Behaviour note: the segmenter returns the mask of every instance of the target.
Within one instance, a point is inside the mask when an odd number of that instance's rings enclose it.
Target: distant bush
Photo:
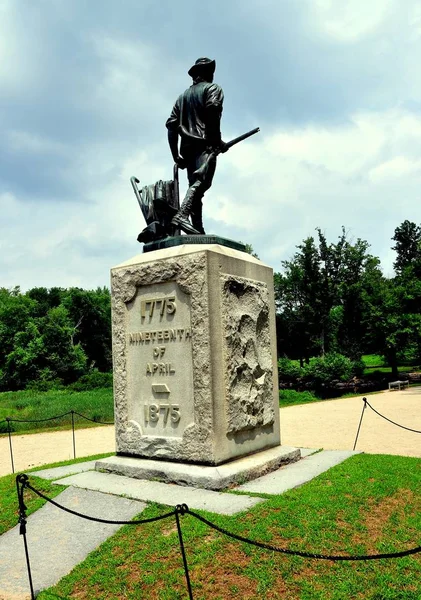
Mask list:
[[[113,376],[112,372],[101,372],[96,369],[92,369],[90,372],[84,375],[78,379],[75,383],[71,384],[68,388],[75,391],[87,391],[98,388],[109,388],[113,386]]]
[[[420,356],[419,351],[417,346],[411,345],[402,351],[397,353],[397,360],[399,365],[409,366],[416,365],[419,361]]]
[[[353,372],[353,362],[348,358],[343,355],[335,353],[329,353],[322,357],[311,359],[310,364],[303,366],[303,377],[304,381],[313,383],[316,387],[329,385],[332,381],[346,381],[352,378]]]
[[[27,383],[25,389],[38,392],[46,392],[52,390],[57,390],[63,388],[63,384],[62,380],[54,376],[54,373],[47,367],[40,371],[38,378]]]
[[[280,381],[296,381],[301,375],[301,370],[299,366],[296,362],[291,360],[287,358],[280,358],[278,361],[278,373]]]
[[[363,359],[359,359],[352,362],[352,367],[353,375],[359,378],[361,378],[364,374],[364,370],[365,372],[366,365]]]
[[[306,390],[301,392],[291,389],[284,390],[279,390],[279,402],[281,406],[306,403],[311,402],[318,400],[318,397],[311,391]]]

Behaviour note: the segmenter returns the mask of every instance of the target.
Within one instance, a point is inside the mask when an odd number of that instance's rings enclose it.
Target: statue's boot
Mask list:
[[[194,196],[201,182],[197,182],[191,186],[188,190],[185,198],[179,210],[176,215],[172,218],[171,224],[176,226],[186,233],[197,235],[200,233],[189,221],[189,216],[192,212],[192,208],[193,204]]]
[[[178,214],[172,219],[171,223],[186,233],[196,235],[200,234],[200,232],[193,227],[188,219],[189,218],[184,217]]]

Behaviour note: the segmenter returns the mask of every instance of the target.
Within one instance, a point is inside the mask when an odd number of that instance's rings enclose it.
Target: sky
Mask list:
[[[421,224],[421,4],[416,0],[219,0],[211,2],[158,0],[0,0],[0,287],[78,286],[87,289],[108,285],[110,268],[143,252],[136,239],[145,224],[129,181],[135,174],[144,185],[171,178],[173,165],[164,124],[178,95],[192,83],[187,71],[199,56],[217,59],[215,81],[223,87],[225,98],[221,129],[225,142],[257,126],[261,132],[220,156],[214,181],[204,200],[204,224],[207,232],[251,244],[263,262],[280,272],[284,260],[291,259],[298,244],[321,228],[330,242],[336,242],[344,225],[350,240],[368,240],[371,253],[380,258],[385,275],[393,275],[392,232],[406,219]],[[186,189],[186,172],[180,172],[182,194]]]

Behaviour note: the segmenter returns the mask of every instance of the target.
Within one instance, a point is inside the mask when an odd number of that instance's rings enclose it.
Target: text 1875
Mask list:
[[[144,404],[144,411],[145,423],[156,423],[162,420],[164,426],[167,424],[168,420],[175,424],[179,422],[180,418],[180,408],[178,404],[174,404],[164,403],[157,404],[151,403],[153,404]]]

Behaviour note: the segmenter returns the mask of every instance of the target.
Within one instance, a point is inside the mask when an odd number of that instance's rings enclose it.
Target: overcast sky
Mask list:
[[[109,269],[143,250],[136,237],[145,224],[128,180],[135,174],[143,184],[171,178],[172,161],[167,142],[165,123],[176,97],[191,83],[186,71],[201,55],[217,59],[216,82],[222,85],[225,95],[222,131],[225,141],[259,125],[261,132],[220,157],[214,182],[204,201],[205,231],[252,244],[261,259],[279,272],[282,260],[291,258],[297,244],[321,227],[331,242],[337,240],[343,224],[351,239],[367,239],[387,274],[391,274],[394,256],[391,239],[394,229],[405,219],[421,223],[421,2],[409,0],[215,0],[211,2],[160,0],[0,0],[0,287],[77,286],[88,288],[109,284]],[[184,193],[186,175],[181,172]]]

